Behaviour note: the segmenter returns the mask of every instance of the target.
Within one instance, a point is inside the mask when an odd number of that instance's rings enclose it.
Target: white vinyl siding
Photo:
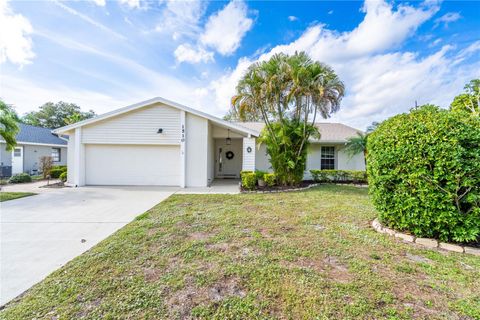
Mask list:
[[[89,144],[136,144],[151,145],[155,144],[160,145],[179,145],[181,135],[180,120],[180,110],[160,104],[155,105],[107,119],[93,124],[82,127],[82,143]],[[162,129],[163,133],[158,133],[158,129]]]
[[[186,186],[197,187],[207,186],[208,181],[207,172],[208,160],[207,162],[208,153],[208,120],[189,113],[187,113],[186,116]]]
[[[149,185],[178,186],[180,181],[180,146],[136,145],[97,145],[93,144],[85,146],[86,172],[86,185]]]
[[[255,161],[256,145],[255,138],[243,138],[243,155],[242,170],[245,171],[254,171],[255,169]],[[250,150],[250,152],[247,151]]]

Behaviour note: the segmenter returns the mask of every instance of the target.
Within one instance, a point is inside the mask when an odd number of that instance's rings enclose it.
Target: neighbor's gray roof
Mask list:
[[[48,128],[38,127],[30,125],[20,123],[19,126],[20,130],[16,137],[17,142],[36,143],[44,144],[67,145],[67,141],[66,141],[51,133],[52,129]]]
[[[348,138],[352,137],[357,135],[357,133],[362,133],[362,131],[348,126],[340,123],[316,123],[317,128],[318,128],[321,135],[320,142],[346,142]],[[263,122],[236,122],[237,124],[258,132],[259,134],[265,125]]]

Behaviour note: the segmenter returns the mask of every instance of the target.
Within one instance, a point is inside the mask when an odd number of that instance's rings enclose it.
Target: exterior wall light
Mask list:
[[[159,128],[157,132],[159,134],[163,133],[163,128]]]
[[[228,128],[228,131],[226,141],[226,145],[231,145],[231,139],[229,135],[230,131]]]

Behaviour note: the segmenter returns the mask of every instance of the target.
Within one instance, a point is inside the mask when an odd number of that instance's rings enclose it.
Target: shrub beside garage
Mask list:
[[[431,237],[446,241],[468,242],[480,240],[480,118],[451,112],[432,105],[427,105],[412,110],[407,114],[400,114],[385,121],[369,136],[367,148],[368,152],[367,158],[369,187],[373,202],[379,213],[379,218],[382,223],[396,230],[409,232],[418,237]]]

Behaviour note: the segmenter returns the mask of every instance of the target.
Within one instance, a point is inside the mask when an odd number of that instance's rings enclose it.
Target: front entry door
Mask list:
[[[231,145],[223,144],[217,144],[216,157],[215,161],[216,165],[216,178],[239,178],[239,174],[241,169],[242,157],[242,151],[240,142],[232,139]]]
[[[23,171],[23,146],[16,146],[12,152],[12,175],[16,174],[24,172]]]

